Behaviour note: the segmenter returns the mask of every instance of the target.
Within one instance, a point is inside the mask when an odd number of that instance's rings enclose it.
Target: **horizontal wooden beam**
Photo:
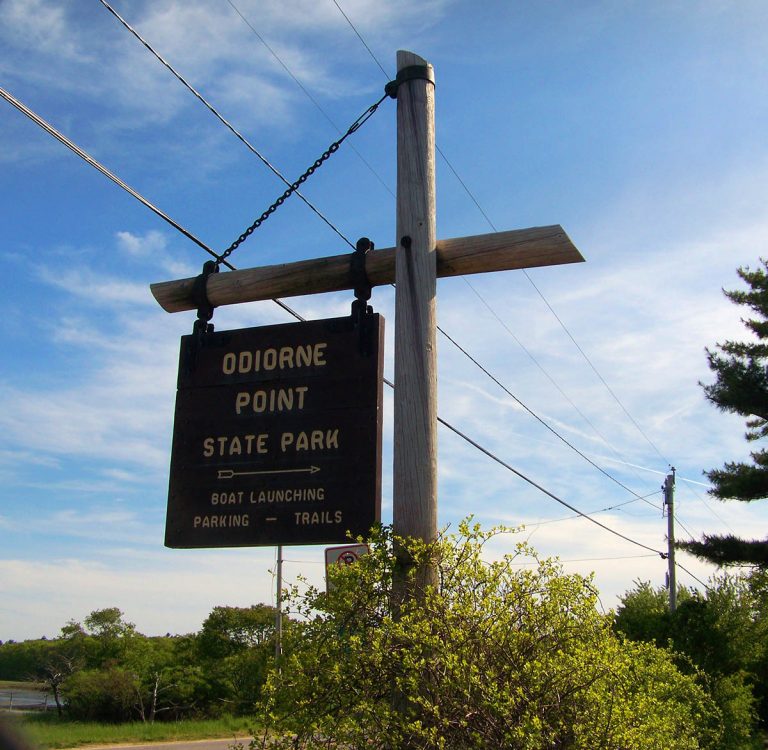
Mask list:
[[[437,277],[444,277],[582,262],[583,257],[560,226],[555,225],[437,241]],[[210,275],[207,282],[207,297],[214,307],[268,299],[353,289],[351,270],[351,253],[347,254]],[[153,283],[150,288],[157,302],[169,313],[197,309],[192,297],[195,278]],[[395,248],[370,251],[366,257],[366,273],[372,286],[395,283]]]

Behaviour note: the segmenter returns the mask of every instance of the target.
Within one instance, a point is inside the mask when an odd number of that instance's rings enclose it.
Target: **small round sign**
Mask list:
[[[359,558],[355,552],[351,550],[346,550],[339,555],[337,562],[338,565],[351,565],[355,563]]]

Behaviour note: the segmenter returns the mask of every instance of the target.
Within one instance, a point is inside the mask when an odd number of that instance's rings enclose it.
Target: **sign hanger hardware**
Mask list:
[[[193,328],[193,333],[200,337],[204,334],[214,332],[214,325],[209,322],[213,316],[214,306],[207,297],[207,282],[209,276],[219,271],[219,266],[216,261],[210,260],[203,264],[202,273],[195,278],[191,296],[194,303],[197,308],[197,318],[194,323]]]
[[[391,98],[396,99],[399,85],[407,81],[414,80],[424,80],[435,86],[434,69],[428,65],[411,65],[405,67],[398,71],[396,78],[385,85],[385,94]]]
[[[366,273],[366,255],[374,249],[374,244],[368,237],[362,237],[357,241],[354,253],[351,254],[350,270],[355,298],[351,306],[351,313],[353,324],[359,331],[360,353],[366,357],[369,353],[368,321],[373,317],[373,307],[367,303],[371,299],[372,285]]]

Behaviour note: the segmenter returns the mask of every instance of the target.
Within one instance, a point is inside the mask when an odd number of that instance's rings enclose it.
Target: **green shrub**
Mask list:
[[[306,621],[286,639],[281,669],[271,674],[265,690],[265,723],[269,730],[253,747],[444,748],[505,748],[524,750],[543,748],[653,748],[677,750],[714,747],[719,736],[716,708],[694,679],[679,672],[667,652],[647,644],[625,643],[612,633],[610,621],[596,611],[597,594],[588,578],[564,574],[556,561],[539,561],[536,569],[523,569],[515,564],[531,550],[519,544],[516,553],[489,564],[483,560],[484,549],[495,534],[463,523],[457,536],[444,536],[432,545],[394,539],[385,529],[370,540],[372,551],[357,564],[332,572],[330,591],[292,588],[289,607]],[[425,567],[435,572],[437,585],[418,588]],[[415,564],[403,573],[396,559],[394,548]]]
[[[133,719],[139,685],[137,677],[127,670],[115,666],[99,670],[85,670],[75,673],[64,682],[62,689],[66,702],[66,709],[69,716],[74,719],[109,722],[123,722]]]

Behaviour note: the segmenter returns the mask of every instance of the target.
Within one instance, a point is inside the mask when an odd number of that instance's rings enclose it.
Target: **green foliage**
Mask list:
[[[214,659],[227,657],[253,647],[272,645],[273,651],[276,616],[276,608],[267,605],[259,604],[247,608],[220,606],[214,608],[204,622],[198,640],[198,646],[202,655],[206,658]]]
[[[723,566],[740,564],[753,565],[768,571],[768,542],[761,540],[744,540],[731,534],[723,535],[713,535],[705,534],[702,539],[676,543],[676,546],[696,556],[718,565]]]
[[[72,718],[83,720],[96,720],[108,722],[124,722],[130,720],[133,716],[138,680],[136,676],[124,668],[114,666],[106,669],[92,670],[84,670],[77,672],[67,679],[62,687],[67,703],[68,714]]]
[[[766,589],[768,574],[759,570],[745,576],[722,575],[712,578],[705,594],[681,590],[676,611],[670,614],[667,604],[667,591],[663,588],[654,589],[647,583],[637,583],[634,589],[623,596],[615,618],[615,629],[630,639],[668,646],[676,655],[679,668],[699,675],[698,679],[709,691],[718,707],[725,732],[718,748],[751,749],[756,737],[756,717],[764,727],[768,725],[768,671],[764,668],[768,657],[768,593]]]
[[[669,654],[648,644],[621,642],[612,632],[609,620],[596,611],[597,595],[589,579],[564,573],[556,562],[540,560],[532,571],[517,566],[518,558],[531,552],[523,545],[497,562],[485,563],[483,552],[498,531],[485,532],[464,522],[458,536],[444,536],[432,545],[393,539],[385,529],[371,541],[372,552],[357,564],[334,571],[328,594],[309,587],[290,591],[290,607],[305,620],[286,640],[280,671],[271,672],[265,692],[265,724],[273,731],[251,746],[381,748],[584,748],[714,748],[718,733],[715,707],[695,680],[677,670]],[[439,583],[414,596],[401,596],[394,547],[414,560],[415,567],[434,566]]]
[[[45,684],[52,693],[60,712],[72,719],[114,722],[135,719],[151,724],[159,719],[172,720],[190,716],[219,715],[225,712],[248,713],[260,698],[262,688],[273,662],[276,609],[262,604],[247,608],[216,607],[205,621],[199,635],[148,638],[138,632],[117,607],[94,610],[81,623],[71,620],[64,625],[57,639],[0,644],[0,679],[36,679]]]
[[[157,718],[178,718],[195,710],[200,699],[201,685],[206,683],[199,668],[183,665],[177,650],[177,639],[166,637],[147,638],[140,635],[133,635],[121,665],[135,677],[134,711],[141,720],[151,723]]]
[[[669,639],[671,626],[668,604],[668,592],[663,588],[653,588],[649,582],[636,581],[634,590],[624,596],[615,622],[616,629],[634,641],[641,641],[653,643],[657,646],[662,647],[666,646]]]
[[[135,625],[125,621],[122,611],[116,607],[92,611],[84,620],[85,629],[90,634],[100,639],[109,640],[130,636],[135,632]],[[78,623],[71,621],[65,627],[77,633]]]
[[[742,342],[727,341],[717,345],[720,353],[707,350],[708,363],[716,378],[714,383],[703,386],[706,397],[721,410],[738,414],[746,418],[747,431],[745,437],[749,442],[768,437],[768,278],[766,260],[761,260],[761,266],[752,272],[749,268],[739,268],[737,274],[748,284],[749,290],[724,291],[725,295],[734,303],[749,308],[755,316],[742,321],[754,337],[752,341]],[[713,487],[710,493],[721,500],[733,499],[751,501],[768,497],[768,451],[762,449],[751,453],[751,463],[727,462],[722,469],[709,470],[706,474]],[[719,565],[750,564],[768,569],[768,540],[744,540],[731,535],[705,535],[702,540],[679,543],[680,548]]]
[[[16,642],[10,641],[0,645],[0,679],[22,681],[34,679],[38,670],[38,665],[42,662],[47,651],[49,642],[40,640],[30,640],[22,642]]]
[[[275,630],[277,609],[269,605],[259,604],[247,608],[220,606],[214,608],[204,622],[197,640],[198,658],[203,665],[210,680],[215,684],[219,699],[226,701],[231,710],[241,713],[251,711],[258,701],[269,670],[272,666],[275,647]]]

